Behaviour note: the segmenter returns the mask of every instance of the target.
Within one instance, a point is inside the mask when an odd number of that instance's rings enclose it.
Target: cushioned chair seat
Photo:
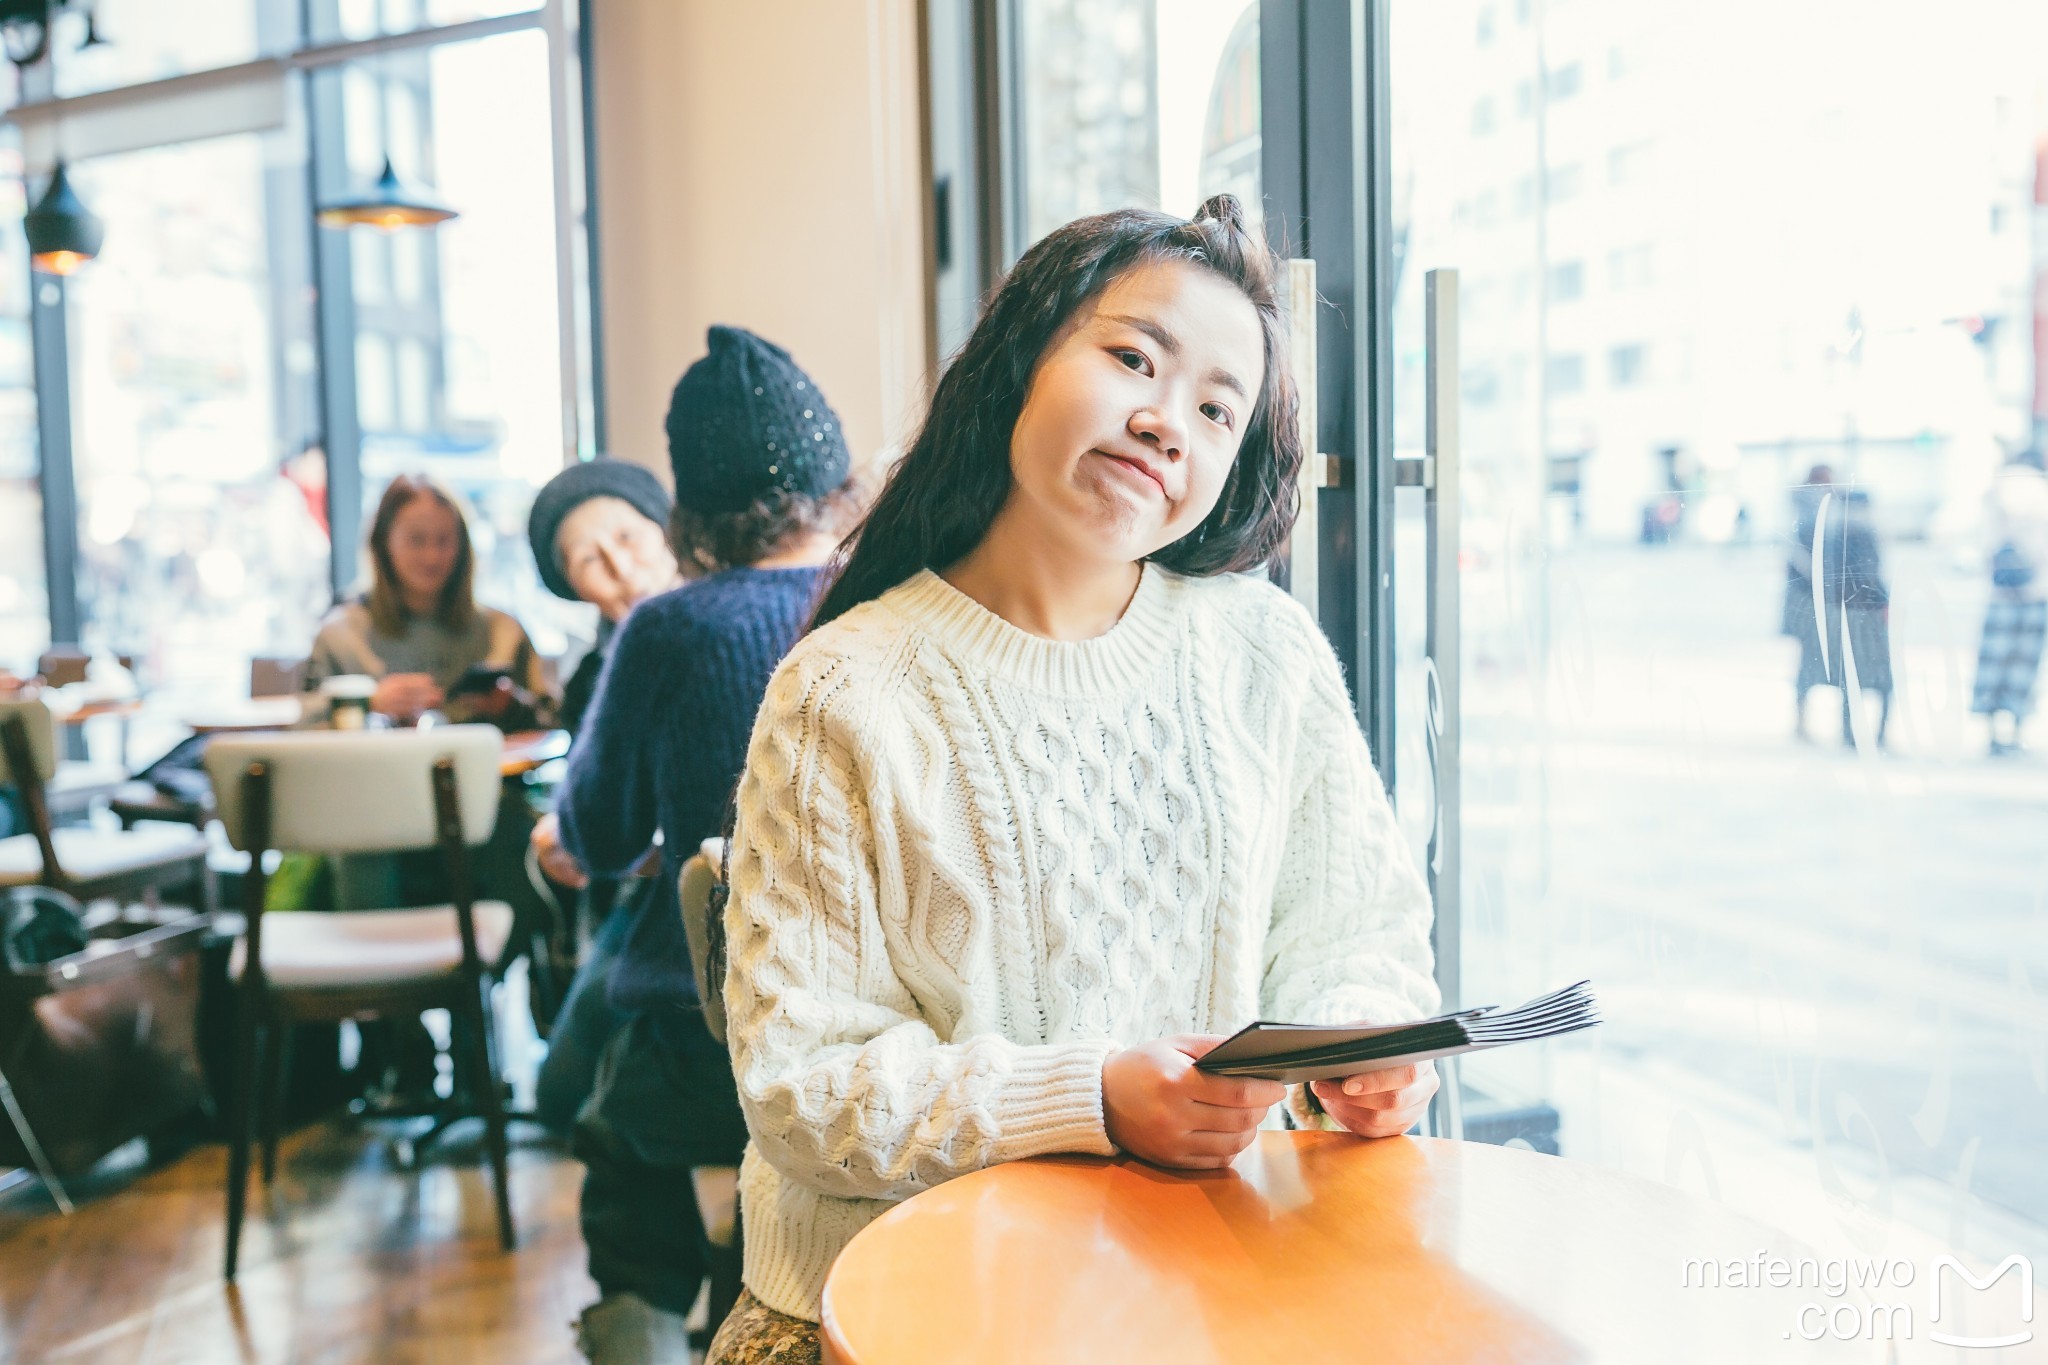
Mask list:
[[[416,909],[348,912],[272,911],[262,916],[263,958],[266,978],[272,986],[285,989],[377,985],[426,979],[454,971],[461,963],[460,930],[452,905]],[[478,951],[486,969],[502,955],[512,929],[513,909],[502,901],[478,901],[472,904]],[[245,960],[247,940],[236,940],[230,962],[230,975],[239,980]]]
[[[106,831],[89,828],[60,828],[51,832],[61,870],[75,883],[90,883],[190,860],[203,860],[209,848],[205,837],[193,828],[168,825],[154,825],[129,831]],[[0,840],[0,887],[30,884],[41,879],[42,856],[33,835],[23,834]]]

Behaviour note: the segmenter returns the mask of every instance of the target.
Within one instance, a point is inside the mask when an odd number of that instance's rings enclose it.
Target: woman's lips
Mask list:
[[[1141,476],[1157,490],[1163,499],[1166,495],[1166,491],[1162,480],[1146,466],[1140,462],[1099,450],[1093,452],[1116,465],[1120,466]]]

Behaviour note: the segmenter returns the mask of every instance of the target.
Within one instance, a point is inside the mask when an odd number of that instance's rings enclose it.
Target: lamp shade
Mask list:
[[[408,227],[431,227],[459,216],[455,210],[403,184],[387,157],[380,176],[367,195],[330,202],[319,209],[315,217],[322,226],[340,228],[367,226],[391,230]]]
[[[104,239],[104,223],[84,206],[69,184],[65,166],[59,162],[40,201],[25,214],[24,225],[34,268],[48,274],[69,275],[98,254]]]

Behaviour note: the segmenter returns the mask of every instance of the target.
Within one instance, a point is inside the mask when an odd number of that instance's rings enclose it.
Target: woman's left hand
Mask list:
[[[1402,1134],[1421,1119],[1440,1083],[1432,1060],[1338,1079],[1311,1082],[1312,1091],[1326,1113],[1346,1130],[1365,1137],[1387,1137]]]

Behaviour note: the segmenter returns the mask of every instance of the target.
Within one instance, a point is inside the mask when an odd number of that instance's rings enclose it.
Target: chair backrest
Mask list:
[[[55,775],[58,750],[55,721],[47,706],[39,699],[23,700],[0,700],[0,727],[18,717],[26,730],[31,764],[35,771],[26,777],[42,783],[48,783]],[[14,773],[4,744],[0,744],[0,784],[20,786],[24,778]]]
[[[721,881],[724,848],[723,839],[705,839],[698,853],[686,861],[679,877],[679,898],[694,979],[708,1031],[722,1045],[726,1040],[725,1016],[722,992],[723,982],[710,980],[710,909],[713,893]]]
[[[259,657],[250,659],[249,695],[253,698],[296,695],[303,691],[308,660],[302,657]]]
[[[413,730],[341,732],[276,732],[214,736],[205,747],[205,762],[214,786],[218,812],[233,847],[250,850],[243,781],[251,765],[261,761],[269,771],[272,797],[269,847],[315,853],[388,851],[432,846],[438,839],[431,773],[441,757],[452,757],[465,842],[473,846],[486,842],[494,824],[501,790],[500,759],[503,735],[490,725],[462,725]]]

